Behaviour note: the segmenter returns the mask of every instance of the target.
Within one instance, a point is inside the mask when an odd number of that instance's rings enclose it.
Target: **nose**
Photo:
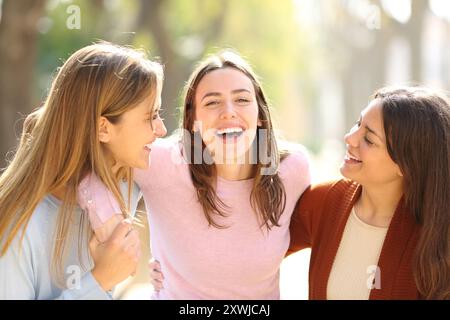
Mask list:
[[[234,104],[231,100],[228,100],[224,103],[221,114],[221,119],[232,119],[237,117],[236,112]]]
[[[351,128],[349,132],[344,136],[344,140],[346,144],[352,147],[357,147],[359,142],[358,135],[359,131],[356,125],[355,126]]]
[[[167,130],[162,119],[158,119],[157,123],[156,124],[154,129],[155,135],[159,138],[163,137],[167,134]]]

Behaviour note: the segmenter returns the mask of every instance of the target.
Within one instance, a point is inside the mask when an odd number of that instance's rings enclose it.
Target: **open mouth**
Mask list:
[[[151,152],[151,145],[149,144],[147,145],[145,145],[144,148],[146,151]]]
[[[220,138],[224,143],[229,142],[235,141],[240,137],[242,136],[244,132],[243,128],[239,127],[229,127],[231,128],[226,128],[217,130],[216,132],[216,136]]]
[[[362,163],[362,161],[356,157],[352,155],[348,152],[347,152],[344,159],[345,159],[345,162],[350,163],[354,163],[354,164],[358,163]]]

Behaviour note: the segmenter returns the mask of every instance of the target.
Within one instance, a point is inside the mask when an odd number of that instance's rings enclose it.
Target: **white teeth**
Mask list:
[[[229,128],[226,128],[218,130],[217,130],[216,134],[220,135],[222,134],[235,133],[239,133],[243,131],[243,129],[239,127],[233,127]]]
[[[357,158],[352,156],[349,154],[346,155],[347,159],[349,159],[361,162],[361,160]]]

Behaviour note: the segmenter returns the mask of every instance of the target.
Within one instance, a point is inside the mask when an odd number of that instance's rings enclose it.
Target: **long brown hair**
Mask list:
[[[46,195],[64,189],[64,197],[58,216],[54,239],[54,247],[51,266],[57,281],[60,285],[64,273],[62,269],[67,250],[66,246],[74,232],[74,211],[77,201],[77,186],[87,172],[93,171],[113,193],[119,201],[123,213],[127,214],[128,210],[119,188],[119,180],[125,178],[128,182],[130,195],[131,168],[122,167],[117,174],[113,174],[103,146],[98,137],[99,125],[99,118],[103,116],[113,123],[120,121],[121,115],[135,106],[149,95],[154,102],[162,88],[162,65],[147,60],[143,52],[102,42],[85,47],[72,54],[60,69],[56,76],[43,106],[34,112],[26,119],[20,143],[14,157],[0,178],[0,236],[2,240],[1,255],[5,254],[18,232],[23,228],[20,241],[24,238],[25,230],[35,209]],[[82,220],[79,229],[78,253],[81,257],[82,236],[86,225]]]
[[[375,93],[374,98],[381,101],[385,132],[387,139],[387,149],[391,158],[400,166],[404,179],[404,195],[406,203],[414,216],[416,222],[421,225],[421,234],[416,248],[414,269],[416,284],[421,295],[427,299],[450,299],[450,176],[450,104],[448,98],[443,94],[419,87],[384,88]]]
[[[214,221],[213,215],[226,216],[227,207],[216,194],[215,187],[217,176],[215,165],[206,163],[195,164],[194,154],[200,152],[202,155],[206,147],[202,141],[201,146],[202,150],[195,150],[197,140],[192,129],[194,125],[195,115],[195,94],[199,83],[206,74],[215,70],[226,68],[232,68],[241,72],[253,82],[258,108],[258,114],[261,125],[257,130],[265,130],[265,135],[257,133],[254,143],[257,149],[257,158],[254,167],[255,176],[250,198],[251,206],[257,213],[262,226],[266,226],[269,231],[274,226],[279,226],[279,219],[284,210],[286,202],[286,195],[284,187],[278,173],[279,164],[285,153],[279,152],[274,132],[268,104],[259,81],[247,62],[234,52],[226,50],[210,56],[200,63],[191,75],[185,88],[184,108],[182,121],[184,149],[188,151],[189,157],[189,168],[192,180],[197,192],[197,196],[209,224],[217,228],[225,228]],[[267,175],[261,173],[270,166],[273,170],[273,174]],[[262,161],[258,155],[266,155],[269,161]],[[266,141],[259,143],[262,136]]]

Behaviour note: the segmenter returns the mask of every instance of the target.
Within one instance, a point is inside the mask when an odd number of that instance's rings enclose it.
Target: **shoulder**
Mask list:
[[[151,148],[152,150],[151,155],[157,157],[161,156],[166,157],[172,157],[177,158],[182,155],[181,154],[181,145],[180,138],[177,136],[170,136],[170,137],[162,139],[160,138],[156,140],[155,141],[152,145]]]
[[[310,159],[309,153],[305,147],[299,144],[288,143],[284,142],[280,148],[281,152],[281,159],[279,169],[279,173],[281,178],[288,187],[290,185],[296,189],[298,189],[300,184],[304,186],[303,190],[307,186],[311,184]]]
[[[39,203],[34,210],[26,226],[21,227],[15,236],[8,251],[11,250],[16,253],[21,252],[26,253],[21,257],[24,259],[30,259],[35,256],[44,254],[48,251],[47,248],[51,245],[58,214],[59,206],[56,201],[48,196],[46,196]],[[1,242],[5,241],[5,238],[1,238]]]
[[[54,197],[50,195],[46,195],[40,202],[35,209],[33,213],[27,226],[26,232],[31,236],[49,236],[54,232],[51,232],[55,227],[59,209],[61,204],[59,200]]]
[[[184,177],[187,169],[187,164],[182,153],[182,146],[178,136],[173,136],[163,139],[158,139],[151,145],[150,160],[150,166],[146,169],[135,169],[135,180],[141,189],[142,191],[154,188],[161,188],[171,184],[174,180],[179,181],[179,177]]]
[[[280,143],[281,157],[282,158],[281,163],[286,165],[290,167],[307,166],[309,170],[310,157],[309,153],[306,147],[300,144],[284,141]]]
[[[302,207],[307,207],[310,205],[317,207],[317,204],[321,204],[323,206],[327,206],[331,205],[336,202],[342,202],[346,199],[351,199],[360,186],[355,182],[347,179],[342,179],[315,184],[308,187],[303,194],[300,200]]]

